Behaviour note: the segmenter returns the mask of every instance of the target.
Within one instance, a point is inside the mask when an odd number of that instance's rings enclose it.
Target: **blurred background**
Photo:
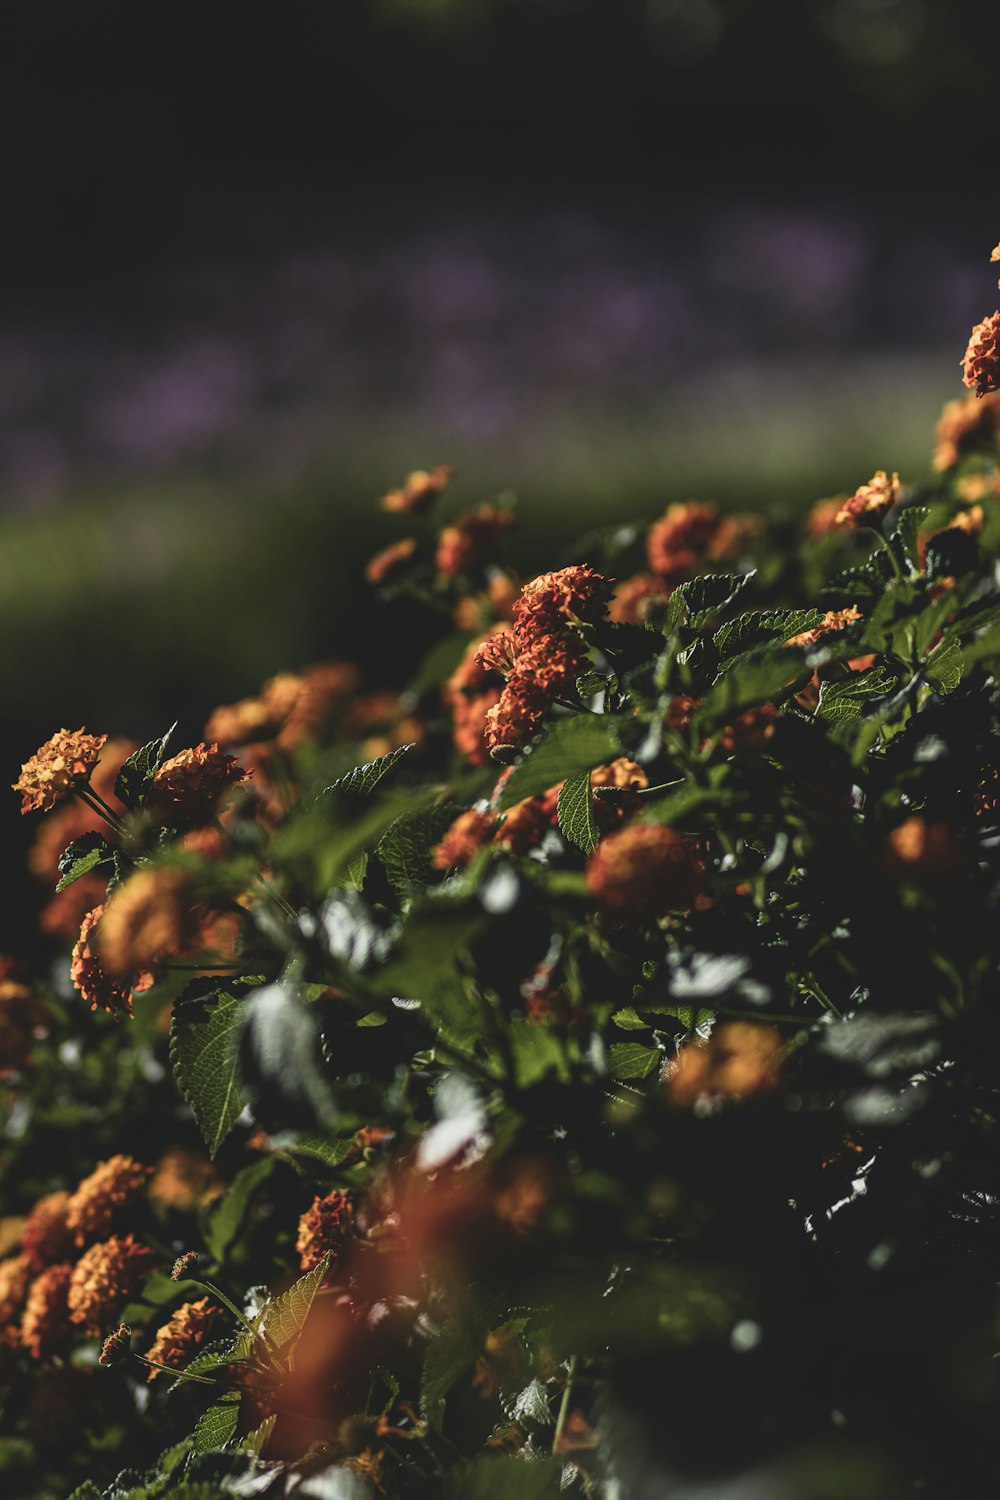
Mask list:
[[[403,676],[420,641],[371,628],[361,563],[400,530],[375,511],[374,499],[415,467],[455,463],[454,507],[516,494],[525,559],[551,566],[555,539],[691,497],[789,510],[861,482],[878,466],[925,477],[939,406],[956,392],[968,329],[997,304],[988,254],[1000,234],[991,125],[1000,10],[991,0],[286,0],[280,5],[138,6],[118,0],[5,7],[0,22],[4,216],[0,253],[0,679],[7,783],[36,745],[61,724],[147,737],[180,717],[179,745],[198,739],[208,709],[253,690],[269,673],[340,653],[362,660],[373,683]],[[12,793],[0,816],[13,888],[24,830]],[[0,930],[0,950],[17,944],[25,898],[13,895]]]

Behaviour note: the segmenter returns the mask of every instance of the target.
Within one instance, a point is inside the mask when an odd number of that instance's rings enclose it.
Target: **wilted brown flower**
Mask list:
[[[152,1170],[127,1155],[117,1154],[99,1164],[89,1176],[82,1181],[69,1201],[66,1213],[66,1226],[80,1247],[89,1239],[107,1236],[120,1210],[133,1201],[146,1183]]]
[[[696,501],[670,504],[663,516],[651,526],[647,538],[647,556],[651,570],[667,584],[677,584],[695,576],[704,564],[721,525],[721,518],[715,505]]]
[[[950,827],[944,822],[929,823],[921,815],[912,815],[889,833],[883,858],[883,866],[890,875],[897,879],[922,884],[935,884],[952,877],[961,869],[963,861],[960,847]]]
[[[783,1051],[781,1035],[774,1026],[755,1022],[730,1021],[716,1026],[708,1042],[691,1041],[681,1048],[667,1075],[667,1086],[671,1102],[682,1108],[690,1108],[702,1096],[713,1098],[739,1098],[773,1089],[779,1081],[779,1069]]]
[[[963,383],[981,397],[1000,389],[1000,309],[973,327],[963,361]]]
[[[387,493],[379,502],[382,510],[392,513],[410,513],[425,510],[443,491],[455,475],[456,471],[452,466],[442,465],[429,471],[417,470],[410,473],[403,486]]]
[[[99,1364],[103,1366],[109,1366],[128,1354],[130,1350],[131,1330],[125,1323],[120,1323],[117,1328],[105,1338],[99,1358]]]
[[[23,1253],[0,1260],[0,1327],[17,1321],[25,1296],[31,1275],[31,1265],[27,1255]]]
[[[623,917],[633,912],[660,915],[689,908],[702,888],[704,865],[698,846],[690,839],[667,827],[648,823],[631,823],[621,830],[604,837],[589,859],[586,874],[588,887],[601,905],[612,914]]]
[[[350,1195],[344,1191],[335,1191],[324,1197],[317,1196],[310,1207],[300,1217],[295,1248],[299,1254],[301,1271],[307,1272],[318,1266],[326,1254],[330,1252],[332,1264],[336,1262],[351,1234],[353,1226],[353,1211]]]
[[[433,867],[440,870],[461,869],[466,867],[481,849],[489,843],[496,825],[496,815],[471,808],[459,815],[431,851],[431,862]]]
[[[102,917],[105,908],[100,904],[86,915],[81,925],[80,934],[71,956],[71,975],[74,985],[93,1010],[102,1009],[115,1016],[132,1016],[132,991],[150,980],[149,974],[134,977],[134,983],[112,977],[105,969],[101,961],[94,932]]]
[[[476,510],[463,514],[452,524],[442,529],[438,539],[434,563],[439,574],[447,578],[453,577],[479,563],[499,542],[503,536],[514,524],[515,517],[512,511],[483,504]]]
[[[539,638],[550,638],[575,622],[596,623],[606,618],[613,582],[585,565],[573,565],[560,570],[539,575],[524,585],[513,610],[516,634],[522,646],[534,644]]]
[[[969,396],[950,400],[944,404],[936,429],[936,443],[932,459],[934,470],[941,471],[954,467],[964,457],[976,452],[995,450],[1000,436],[1000,393],[981,397]]]
[[[148,1358],[171,1369],[181,1369],[188,1364],[204,1340],[211,1327],[220,1316],[220,1310],[205,1297],[196,1301],[184,1303],[176,1309],[167,1323],[159,1328],[154,1342],[148,1351]],[[147,1379],[151,1381],[161,1372],[150,1369]]]
[[[61,1351],[70,1340],[71,1333],[68,1303],[68,1292],[74,1269],[66,1262],[46,1267],[34,1280],[29,1288],[21,1322],[22,1343],[35,1359],[41,1360]]]
[[[67,1212],[71,1194],[64,1190],[58,1190],[45,1195],[35,1203],[25,1222],[21,1242],[23,1251],[33,1271],[38,1271],[49,1265],[66,1259],[71,1252],[73,1235],[67,1223]]]
[[[192,1213],[224,1191],[223,1184],[212,1164],[184,1148],[175,1146],[167,1149],[156,1165],[148,1186],[148,1199],[159,1209]]]
[[[76,731],[61,729],[22,765],[20,776],[12,788],[22,794],[21,812],[49,811],[77,789],[88,783],[100,752],[107,739],[106,735],[90,735],[82,728]]]
[[[901,496],[901,486],[898,473],[894,472],[891,477],[884,471],[877,471],[870,481],[858,487],[853,496],[844,501],[835,518],[837,526],[877,526]]]
[[[136,871],[117,887],[106,903],[100,924],[99,943],[101,961],[107,973],[117,978],[132,974],[139,969],[149,969],[162,960],[178,956],[192,944],[199,932],[200,922],[194,907],[191,872],[180,868],[148,867]]]
[[[208,821],[224,791],[246,777],[247,773],[234,757],[221,750],[218,743],[203,743],[185,750],[163,762],[154,773],[147,797],[148,803],[157,813],[174,826],[181,827],[197,825]]]
[[[372,557],[365,566],[365,577],[367,582],[375,587],[385,582],[396,569],[411,558],[417,547],[416,537],[407,537],[390,544]]]
[[[114,1319],[120,1308],[137,1290],[151,1270],[156,1260],[155,1252],[137,1241],[130,1233],[124,1237],[114,1237],[91,1246],[72,1269],[68,1297],[69,1316],[72,1322],[82,1325],[87,1333],[96,1336]]]

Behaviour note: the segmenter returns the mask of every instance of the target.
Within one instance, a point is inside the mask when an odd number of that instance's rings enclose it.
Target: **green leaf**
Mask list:
[[[745,574],[706,574],[682,584],[670,596],[664,623],[664,633],[670,635],[682,622],[691,628],[700,629],[743,594],[757,574],[755,570]]]
[[[516,768],[503,789],[497,805],[500,811],[508,809],[526,797],[539,795],[559,782],[612,760],[622,752],[618,722],[613,716],[580,714],[556,722]]]
[[[588,769],[566,779],[559,791],[557,806],[559,827],[565,838],[579,847],[588,855],[596,848],[600,837],[594,813],[594,802],[591,784],[591,771]]]
[[[442,1500],[557,1500],[561,1492],[562,1462],[557,1458],[546,1455],[514,1462],[499,1456],[484,1456],[462,1465],[451,1473],[443,1483],[441,1491]]]
[[[388,829],[375,849],[394,891],[402,898],[427,887],[433,876],[430,855],[431,850],[457,816],[459,808],[451,803],[430,805],[399,817]]]
[[[356,1145],[355,1136],[331,1136],[296,1134],[290,1136],[280,1135],[271,1138],[278,1149],[294,1157],[301,1156],[320,1163],[327,1168],[336,1168],[349,1156]]]
[[[273,1170],[273,1159],[266,1158],[244,1168],[236,1175],[224,1196],[205,1211],[202,1222],[202,1233],[207,1248],[216,1261],[224,1261],[228,1251],[241,1229],[254,1194]]]
[[[114,851],[105,838],[97,832],[88,832],[73,840],[65,849],[59,859],[58,866],[62,877],[56,886],[56,891],[60,892],[88,873],[111,861]]]
[[[658,1048],[649,1048],[637,1043],[620,1043],[612,1045],[609,1051],[609,1066],[612,1077],[619,1080],[641,1079],[646,1077],[658,1067],[662,1060],[662,1054]]]
[[[805,666],[800,650],[773,646],[758,649],[736,659],[724,676],[708,691],[696,715],[696,723],[704,731],[713,732],[732,722],[749,708],[771,701],[781,702],[805,684],[811,674]]]
[[[957,641],[949,640],[943,642],[927,659],[925,669],[926,679],[936,692],[943,695],[953,691],[961,682],[965,665],[964,655]]]
[[[330,1254],[326,1254],[314,1269],[302,1276],[282,1294],[267,1305],[262,1315],[261,1324],[264,1331],[281,1350],[298,1337],[329,1267]]]
[[[383,778],[414,746],[413,742],[398,747],[373,761],[359,766],[338,779],[323,791],[323,796],[337,793],[360,797],[369,795]]]
[[[234,1437],[238,1426],[241,1397],[239,1392],[227,1392],[201,1415],[193,1433],[195,1452],[207,1452],[224,1448]]]
[[[641,1019],[634,1008],[630,1006],[621,1009],[612,1015],[612,1020],[620,1029],[629,1030],[647,1030],[647,1023]]]
[[[478,1304],[463,1304],[448,1316],[440,1331],[427,1347],[421,1380],[420,1407],[423,1417],[434,1431],[440,1432],[443,1424],[446,1397],[453,1387],[471,1370],[482,1351],[492,1320],[488,1310]]]
[[[115,796],[129,809],[133,810],[141,806],[149,782],[163,761],[167,745],[177,726],[176,720],[164,735],[147,743],[126,759],[117,776],[114,789]]]
[[[747,612],[722,625],[714,634],[713,640],[722,661],[743,653],[771,639],[783,642],[819,625],[824,617],[823,611],[814,609],[779,609]]]
[[[901,510],[893,536],[899,539],[909,560],[913,565],[917,565],[917,536],[931,512],[931,507],[926,505],[912,505]]]
[[[174,1076],[181,1094],[191,1107],[210,1153],[213,1158],[243,1109],[239,1086],[238,1053],[244,998],[220,988],[203,997],[181,998],[175,1005],[171,1022],[170,1055]]]
[[[253,1454],[259,1458],[271,1436],[277,1419],[277,1415],[273,1413],[243,1438],[239,1446],[242,1450]]]
[[[824,683],[821,690],[817,713],[819,717],[832,722],[840,722],[859,718],[870,701],[886,696],[897,685],[898,677],[883,666],[876,666],[864,672],[852,674],[844,679]]]

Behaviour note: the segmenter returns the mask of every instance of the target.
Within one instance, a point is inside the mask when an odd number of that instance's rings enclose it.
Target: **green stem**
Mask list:
[[[193,1374],[188,1374],[181,1370],[169,1367],[150,1359],[146,1356],[133,1351],[133,1357],[142,1364],[153,1370],[165,1373],[177,1379],[208,1385],[216,1389],[224,1388],[221,1382],[214,1380],[209,1377]]]
[[[122,834],[127,831],[125,823],[98,796],[89,785],[79,785],[74,788],[75,794],[95,813],[100,817],[118,834]]]
[[[572,1355],[569,1360],[567,1366],[567,1377],[562,1397],[552,1444],[552,1454],[557,1453],[568,1416],[576,1369],[576,1356]]]
[[[255,1340],[261,1343],[270,1356],[274,1351],[274,1347],[267,1335],[262,1329],[255,1328],[232,1301],[215,1285],[201,1278],[191,1278],[196,1284],[202,1287],[228,1310],[251,1336]]]

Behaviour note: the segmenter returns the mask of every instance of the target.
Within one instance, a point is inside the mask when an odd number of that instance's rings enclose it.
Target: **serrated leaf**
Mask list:
[[[664,633],[671,634],[682,622],[691,628],[700,629],[714,617],[735,602],[746,590],[756,575],[756,569],[746,574],[705,574],[678,586],[670,596],[664,623]]]
[[[239,1445],[241,1450],[251,1453],[257,1457],[261,1455],[273,1431],[277,1419],[276,1414],[272,1413],[260,1425],[245,1436]]]
[[[926,505],[910,505],[899,512],[897,524],[893,534],[894,538],[898,538],[908,559],[912,564],[917,565],[917,542],[918,534],[931,512],[931,507]]]
[[[647,1030],[647,1023],[641,1019],[634,1008],[630,1006],[621,1009],[614,1013],[612,1020],[620,1029],[629,1030]]]
[[[354,1135],[337,1137],[296,1133],[287,1137],[283,1135],[272,1137],[272,1143],[280,1150],[288,1153],[294,1157],[299,1156],[308,1158],[330,1168],[336,1168],[349,1156],[356,1146],[356,1139]]]
[[[588,855],[596,848],[600,837],[594,813],[594,802],[591,784],[591,772],[589,769],[566,779],[558,791],[557,812],[560,831],[568,841],[577,845]]]
[[[342,794],[358,797],[368,796],[384,777],[415,745],[411,742],[398,747],[372,761],[356,767],[350,772],[339,778],[324,790],[323,795]]]
[[[559,782],[612,760],[622,752],[618,720],[604,715],[580,714],[555,722],[531,752],[526,754],[505,785],[497,804],[499,811],[507,810],[526,797],[538,795]]]
[[[238,1069],[238,1050],[244,1003],[243,997],[218,988],[205,997],[183,998],[176,1003],[171,1021],[170,1058],[178,1088],[193,1112],[211,1156],[215,1155],[242,1111]]]
[[[965,665],[962,651],[957,641],[949,640],[941,644],[927,659],[925,670],[926,679],[936,692],[943,695],[953,691],[961,682]]]
[[[451,804],[433,804],[398,818],[384,834],[375,851],[397,896],[405,897],[429,885],[433,873],[429,853],[456,817],[459,809]]]
[[[223,1261],[230,1247],[240,1231],[254,1194],[273,1170],[273,1160],[266,1158],[242,1169],[238,1173],[221,1199],[207,1209],[202,1219],[202,1233],[207,1249],[216,1261]]]
[[[241,1397],[239,1392],[227,1392],[201,1415],[194,1430],[193,1439],[196,1452],[208,1452],[224,1448],[234,1437],[238,1426]]]
[[[854,673],[844,679],[824,683],[821,690],[817,713],[819,717],[831,722],[840,722],[859,718],[870,701],[886,696],[897,685],[898,677],[883,666],[876,666],[864,672]]]
[[[151,778],[162,763],[167,745],[177,726],[176,720],[164,735],[147,743],[126,759],[117,776],[114,789],[115,796],[131,811],[142,805],[146,789]]]
[[[609,680],[606,674],[598,671],[594,670],[583,673],[576,681],[576,689],[579,697],[584,701],[588,701],[606,688]]]
[[[57,892],[61,892],[80,878],[111,859],[114,852],[105,838],[98,832],[88,832],[73,840],[65,849],[59,859],[58,866],[62,876],[55,888]]]
[[[657,1068],[662,1060],[662,1055],[658,1048],[650,1048],[637,1043],[619,1043],[611,1046],[609,1050],[609,1067],[612,1077],[620,1081],[645,1078]]]
[[[213,1372],[234,1364],[244,1364],[250,1361],[257,1347],[257,1341],[244,1329],[234,1338],[216,1341],[203,1347],[179,1373],[168,1389],[168,1394],[187,1384],[182,1376],[206,1375],[211,1376]]]
[[[535,1377],[519,1394],[514,1402],[512,1414],[515,1420],[532,1422],[540,1426],[547,1427],[555,1424],[550,1405],[550,1392],[542,1381]]]
[[[819,625],[824,617],[823,611],[815,609],[779,609],[747,612],[720,626],[712,638],[723,663],[728,659],[743,653],[768,640],[785,641]]]
[[[328,1252],[315,1268],[301,1277],[264,1309],[261,1325],[264,1331],[278,1348],[282,1349],[299,1335],[328,1269],[330,1257]]]

